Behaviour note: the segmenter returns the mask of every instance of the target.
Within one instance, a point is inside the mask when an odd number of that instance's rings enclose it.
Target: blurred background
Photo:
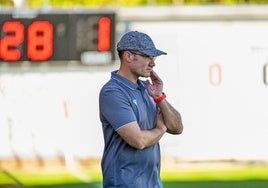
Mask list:
[[[215,1],[183,0],[140,0],[114,1],[100,0],[96,1],[76,0],[0,0],[0,25],[1,29],[0,58],[0,187],[35,187],[47,185],[53,188],[60,184],[66,187],[101,187],[100,161],[103,149],[103,135],[98,113],[98,96],[100,88],[110,77],[110,72],[118,68],[119,64],[115,48],[117,42],[124,32],[137,29],[150,35],[159,49],[166,51],[169,55],[157,57],[155,69],[164,82],[164,89],[169,101],[180,111],[184,124],[184,131],[182,135],[176,136],[166,134],[161,141],[163,178],[165,187],[251,187],[267,187],[268,183],[268,139],[268,121],[266,109],[268,105],[268,32],[268,8],[266,0],[219,0]]]

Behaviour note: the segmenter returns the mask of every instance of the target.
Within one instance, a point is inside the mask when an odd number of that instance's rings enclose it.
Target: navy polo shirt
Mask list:
[[[149,95],[144,81],[138,80],[138,84],[134,84],[125,78],[117,74],[117,70],[111,73],[111,78],[103,87],[100,92],[99,99],[100,119],[102,124],[105,146],[102,161],[103,184],[104,188],[112,188],[116,187],[127,188],[161,188],[162,184],[160,178],[160,151],[159,144],[140,150],[134,148],[126,143],[117,132],[120,128],[130,125],[130,123],[137,122],[141,129],[148,130],[155,128],[156,118],[156,105]]]

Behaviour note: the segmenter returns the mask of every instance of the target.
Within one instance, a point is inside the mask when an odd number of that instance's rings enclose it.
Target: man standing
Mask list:
[[[113,188],[117,187],[126,188],[162,188],[162,183],[160,177],[160,152],[159,141],[166,132],[172,134],[182,134],[183,128],[180,113],[167,101],[166,96],[163,91],[163,82],[153,70],[155,63],[155,57],[162,55],[166,55],[166,53],[156,48],[152,40],[147,34],[136,31],[130,31],[122,36],[117,45],[117,49],[120,61],[120,68],[111,73],[111,78],[103,87],[100,92],[99,99],[100,118],[103,130],[105,146],[102,160],[103,188]],[[140,77],[150,78],[152,80],[142,81]]]

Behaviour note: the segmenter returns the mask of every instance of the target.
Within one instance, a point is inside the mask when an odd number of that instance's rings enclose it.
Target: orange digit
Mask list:
[[[222,73],[221,66],[218,64],[212,64],[209,68],[209,81],[211,85],[215,86],[219,86],[221,84],[222,80]]]
[[[53,54],[53,26],[50,22],[46,21],[34,21],[28,28],[28,40],[27,52],[28,58],[34,61],[41,61],[48,60]]]
[[[5,34],[4,38],[1,41],[0,51],[1,57],[4,61],[18,61],[21,57],[21,53],[19,49],[16,48],[23,42],[24,38],[24,26],[21,22],[17,21],[8,21],[3,24],[3,31]]]
[[[110,18],[106,17],[104,17],[100,19],[98,23],[98,50],[101,51],[108,51],[110,48],[110,38],[111,32],[110,30],[111,22]]]

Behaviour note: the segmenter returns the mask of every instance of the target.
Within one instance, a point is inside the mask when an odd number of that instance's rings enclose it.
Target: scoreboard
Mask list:
[[[12,64],[24,61],[39,63],[51,61],[81,61],[85,63],[107,63],[114,59],[115,27],[115,13],[111,11],[105,11],[101,12],[86,10],[81,11],[52,11],[48,12],[34,11],[25,11],[20,12],[8,11],[0,13],[0,27],[1,31],[0,36],[0,63],[4,62]]]

